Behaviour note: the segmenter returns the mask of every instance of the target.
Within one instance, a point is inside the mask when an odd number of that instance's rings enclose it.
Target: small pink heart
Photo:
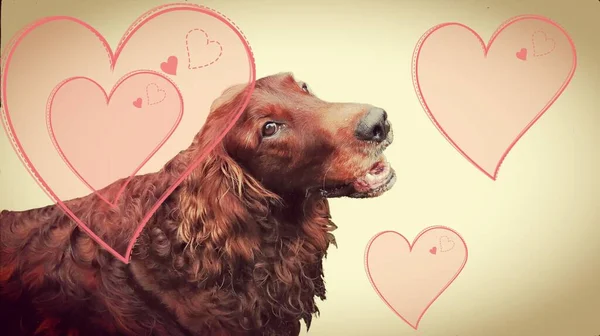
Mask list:
[[[162,62],[160,68],[161,66],[161,70],[168,74],[172,75],[176,75],[178,60],[176,56],[170,56],[167,60],[167,62]]]
[[[142,99],[141,98],[137,98],[134,102],[133,100],[133,105],[138,108],[141,108],[142,103]]]
[[[517,52],[516,55],[517,58],[524,61],[527,59],[527,49],[525,48],[521,48],[520,51]]]
[[[418,329],[421,320],[428,309],[459,275],[467,262],[468,252],[466,244],[459,234],[450,228],[438,226],[425,229],[415,238],[412,244],[401,234],[393,231],[387,231],[377,234],[368,244],[365,255],[365,266],[368,278],[376,292],[388,307],[414,329]],[[438,241],[445,236],[456,242],[456,246],[450,251],[431,258],[429,254],[436,254]]]

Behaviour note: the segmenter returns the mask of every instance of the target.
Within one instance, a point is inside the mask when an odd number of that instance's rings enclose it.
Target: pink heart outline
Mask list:
[[[574,43],[568,32],[557,23],[548,18],[537,15],[520,15],[512,18],[506,21],[494,32],[486,45],[480,35],[474,30],[466,25],[455,22],[448,22],[437,25],[427,31],[418,41],[413,54],[412,73],[415,92],[423,108],[430,119],[450,144],[465,158],[473,165],[483,173],[494,181],[496,181],[500,167],[508,154],[525,133],[531,128],[552,105],[564,91],[571,81],[577,66],[577,56]],[[425,98],[422,93],[418,77],[419,56],[421,49],[428,37],[438,30],[448,26],[458,26],[466,29],[477,38],[486,57],[494,41],[503,30],[515,23],[527,19],[539,20],[549,24],[560,30],[566,37],[571,47],[573,55],[573,63],[569,74],[559,89],[554,95],[538,113],[522,130],[511,143],[503,153],[496,165],[493,174],[489,173],[484,169],[459,147],[439,123],[431,111]]]
[[[549,38],[546,32],[544,31],[537,31],[532,34],[532,42],[533,56],[535,57],[539,57],[547,55],[551,53],[556,47],[556,42],[553,38]],[[537,51],[536,44],[536,36],[542,34],[544,39],[544,43],[545,41],[546,43],[550,41],[552,42],[552,48],[551,48],[547,51],[542,53],[538,53]]]
[[[215,40],[211,40],[207,32],[202,29],[196,28],[189,31],[186,35],[185,42],[188,61],[188,69],[193,70],[202,68],[207,67],[215,63],[220,59],[223,54],[223,48],[220,42]],[[195,31],[199,31],[203,33],[205,37],[206,41],[205,47],[211,44],[216,44],[220,47],[220,51],[216,58],[210,62],[203,65],[197,66],[192,66],[192,62],[191,57],[189,46],[189,38],[190,34]]]
[[[151,83],[146,86],[146,93],[147,101],[148,105],[155,105],[160,103],[166,99],[166,94],[165,90],[161,89],[158,85],[154,83]],[[153,87],[155,93],[162,93],[162,98],[159,100],[151,101],[150,87]],[[163,77],[163,78],[167,79],[164,77]]]
[[[452,240],[447,236],[441,236],[439,239],[440,248],[440,252],[447,252],[451,250],[455,247],[455,242]],[[446,249],[443,247],[445,246],[444,241],[451,245],[452,246]]]
[[[136,241],[146,224],[162,203],[175,189],[201,162],[206,156],[225,136],[239,118],[248,104],[256,83],[256,69],[254,56],[246,38],[239,28],[220,12],[201,5],[176,3],[158,6],[144,13],[128,28],[118,44],[115,53],[104,36],[84,21],[70,16],[51,16],[37,20],[19,31],[7,44],[6,52],[2,57],[3,64],[2,87],[2,111],[3,126],[10,140],[13,148],[36,182],[77,225],[102,247],[125,264],[129,264],[132,250]],[[110,70],[113,71],[119,56],[126,44],[136,31],[149,21],[158,16],[169,12],[185,10],[199,12],[211,16],[223,23],[237,35],[243,45],[248,57],[249,67],[249,83],[242,93],[244,97],[238,111],[232,117],[228,126],[224,128],[220,135],[214,139],[188,167],[172,185],[165,191],[140,222],[128,244],[125,256],[119,253],[101,239],[76,216],[51,189],[37,171],[24,151],[11,122],[9,110],[9,102],[7,98],[7,81],[10,63],[16,49],[24,38],[32,31],[38,27],[53,21],[66,20],[79,24],[94,34],[106,49],[110,65]]]
[[[85,77],[72,77],[65,80],[57,85],[50,95],[47,105],[46,122],[51,140],[54,146],[65,163],[69,168],[77,177],[83,183],[101,199],[110,206],[115,207],[118,200],[131,180],[168,140],[177,128],[183,116],[184,107],[183,98],[180,91],[175,83],[159,73],[155,71],[147,70],[138,70],[125,74],[112,88],[108,95],[102,86],[92,79]],[[112,97],[116,90],[128,79],[139,74],[151,74],[156,75],[168,81],[175,88],[181,103],[179,113],[175,122],[172,127],[165,136],[141,163],[134,170],[126,180],[115,196],[115,199],[111,201],[107,199],[96,190],[80,173],[73,165],[67,157],[61,147],[56,137],[52,123],[52,108],[54,99],[56,95],[62,87],[72,81],[79,79],[83,79],[89,81],[101,90],[105,98],[106,104],[109,104]],[[140,108],[142,99],[138,98],[135,103],[140,102]]]
[[[432,226],[423,230],[414,238],[411,244],[406,237],[397,231],[389,230],[380,232],[370,239],[365,250],[364,260],[364,264],[368,279],[376,293],[387,306],[391,310],[407,324],[415,330],[417,330],[422,319],[428,310],[433,304],[454,281],[461,273],[467,263],[469,254],[467,245],[462,236],[454,230],[445,226]],[[385,297],[375,283],[371,274],[369,267],[369,260],[368,258],[371,247],[377,238],[385,234],[393,234],[398,236],[403,239],[409,248],[409,253],[411,252],[420,238],[421,237],[428,232],[436,229],[440,229],[449,231],[456,235],[461,240],[465,247],[465,256],[463,262],[455,274],[431,300],[419,315],[417,321],[414,325],[401,315]]]

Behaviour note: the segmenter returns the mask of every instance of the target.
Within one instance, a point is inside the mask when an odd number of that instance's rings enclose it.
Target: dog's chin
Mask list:
[[[347,197],[356,198],[371,198],[380,196],[392,188],[396,181],[396,175],[394,170],[383,156],[382,159],[372,166],[368,172],[363,176],[354,181],[351,185],[352,187],[352,192],[347,195]]]
[[[362,176],[353,181],[346,184],[324,189],[322,191],[323,195],[329,198],[343,197],[358,198],[371,198],[380,196],[392,188],[396,181],[396,176],[395,172],[383,155],[382,155],[378,161]]]

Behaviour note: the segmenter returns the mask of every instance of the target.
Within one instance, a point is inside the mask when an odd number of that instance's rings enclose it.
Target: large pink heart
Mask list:
[[[456,149],[481,171],[494,180],[505,157],[522,135],[534,124],[562,93],[569,83],[576,69],[576,52],[573,42],[565,30],[549,19],[539,16],[525,15],[510,19],[497,30],[486,45],[478,34],[467,26],[457,23],[446,23],[438,25],[426,32],[417,45],[413,59],[413,79],[416,92],[424,108],[438,129]]]
[[[386,304],[391,309],[403,320],[413,328],[417,329],[423,316],[429,308],[457,277],[464,267],[468,258],[468,252],[466,244],[460,235],[450,228],[437,226],[426,229],[419,234],[411,245],[405,237],[394,231],[381,232],[371,239],[366,249],[365,264],[367,274],[376,292]]]
[[[162,202],[219,141],[238,118],[248,102],[254,87],[255,77],[254,59],[246,39],[236,26],[222,15],[204,7],[190,4],[169,4],[149,10],[131,25],[113,51],[103,36],[88,24],[72,17],[48,17],[35,22],[22,30],[9,44],[3,58],[2,93],[4,125],[16,151],[32,175],[48,195],[85,231],[101,245],[123,262],[128,263],[132,248],[141,230]],[[144,217],[125,248],[118,251],[101,240],[81,219],[76,217],[63,201],[86,195],[93,189],[98,189],[118,178],[127,178],[135,170],[140,174],[157,171],[170,159],[189,145],[206,120],[211,103],[227,88],[235,84],[248,84],[243,103],[232,113],[230,122],[165,193]],[[223,48],[218,61],[204,67],[188,69],[185,63],[192,52],[204,53],[202,45],[189,48],[188,34],[200,29]],[[114,104],[120,112],[132,114],[113,119],[129,125],[108,125]],[[103,136],[116,136],[110,146],[97,140]],[[103,93],[113,91],[107,104],[101,104]],[[92,112],[103,112],[110,114],[103,119],[95,115],[91,125]],[[143,120],[132,116],[145,112],[150,117]],[[101,169],[109,158],[112,172]],[[183,97],[184,112],[181,117],[181,100],[178,96]],[[112,152],[108,150],[116,145],[124,147]],[[127,145],[120,141],[140,139]],[[178,122],[176,129],[169,138],[168,134]],[[53,133],[48,127],[62,130]],[[103,162],[94,168],[92,162]],[[122,134],[126,127],[131,134]],[[128,154],[131,158],[120,160]],[[162,119],[166,125],[158,125]]]

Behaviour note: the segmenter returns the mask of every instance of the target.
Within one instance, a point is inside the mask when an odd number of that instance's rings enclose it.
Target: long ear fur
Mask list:
[[[240,258],[247,261],[253,259],[255,251],[260,247],[259,237],[260,223],[255,218],[267,218],[271,206],[281,203],[280,197],[265,188],[256,180],[245,172],[227,153],[220,142],[182,183],[176,192],[180,224],[178,228],[178,235],[192,251],[201,246],[203,250],[202,259],[196,267],[198,279],[211,275],[216,276],[222,271],[223,261],[229,261],[233,266]],[[173,159],[165,168],[167,170],[180,171],[190,164],[210,142],[215,139],[238,110],[241,104],[243,87],[235,87],[226,91],[221,98],[217,99],[211,108],[211,112],[204,127],[195,138],[191,146]]]

